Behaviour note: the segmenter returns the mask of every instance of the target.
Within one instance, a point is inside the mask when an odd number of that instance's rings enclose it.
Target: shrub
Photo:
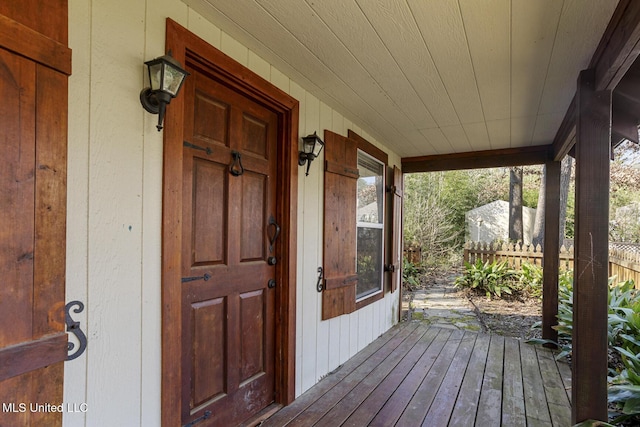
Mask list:
[[[516,272],[508,267],[506,261],[498,263],[497,261],[490,263],[488,261],[484,263],[478,259],[475,264],[465,263],[465,271],[463,275],[455,279],[455,287],[465,287],[483,292],[490,298],[493,296],[502,297],[503,293],[513,295],[513,290],[517,289],[517,285],[515,281]]]
[[[627,281],[616,283],[613,276],[609,281],[608,301],[609,305],[608,316],[608,343],[613,355],[619,355],[619,359],[615,357],[610,357],[609,364],[609,403],[618,410],[611,414],[615,416],[613,424],[631,420],[635,422],[640,421],[640,291],[636,289],[633,281]],[[572,348],[571,344],[573,320],[573,286],[572,275],[570,271],[559,275],[559,292],[558,325],[554,327],[558,332],[558,344],[549,340],[533,339],[528,342],[541,344],[550,343],[557,344],[562,351],[555,357],[560,358],[571,355]],[[539,323],[533,327],[540,327]]]
[[[519,274],[519,280],[523,292],[529,296],[535,298],[541,298],[542,296],[543,268],[539,266],[524,261],[521,266],[521,270]]]
[[[419,278],[420,274],[420,270],[412,263],[408,261],[406,257],[403,258],[402,277],[402,284],[407,287],[411,287],[411,288],[419,286],[420,283]]]

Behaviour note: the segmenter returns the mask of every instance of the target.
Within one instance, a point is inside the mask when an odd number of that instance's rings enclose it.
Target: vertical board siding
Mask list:
[[[348,129],[353,129],[379,147],[387,150],[364,131],[306,90],[319,83],[300,78],[298,83],[221,30],[211,16],[203,17],[179,0],[146,1],[136,3],[69,0],[70,47],[73,51],[73,73],[69,81],[69,147],[67,261],[67,300],[82,300],[88,308],[78,317],[89,341],[87,353],[73,362],[74,369],[65,369],[64,402],[88,403],[90,412],[64,414],[64,426],[103,425],[160,425],[161,403],[161,298],[160,289],[163,132],[156,132],[157,116],[148,114],[141,108],[137,95],[147,83],[143,62],[163,54],[165,50],[165,19],[170,17],[299,101],[299,136],[327,129],[346,136]],[[296,397],[301,394],[390,328],[397,320],[398,292],[356,312],[327,321],[320,321],[321,295],[316,291],[317,269],[322,263],[323,181],[322,154],[312,165],[308,178],[301,172],[298,179],[298,244],[296,328]],[[389,152],[390,164],[400,165],[400,157]]]

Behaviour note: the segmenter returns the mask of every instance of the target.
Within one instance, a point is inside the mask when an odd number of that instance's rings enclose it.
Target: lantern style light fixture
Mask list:
[[[150,113],[159,115],[157,127],[159,132],[163,127],[163,123],[166,107],[177,95],[183,83],[186,76],[190,74],[182,68],[181,64],[173,58],[170,50],[167,54],[144,63],[148,68],[150,87],[144,88],[140,94],[140,100],[144,109]]]
[[[303,142],[303,151],[299,151],[299,160],[298,162],[300,166],[307,164],[306,173],[305,175],[308,176],[311,162],[317,157],[318,157],[324,146],[324,142],[320,138],[314,130],[314,134],[306,136],[302,138]]]

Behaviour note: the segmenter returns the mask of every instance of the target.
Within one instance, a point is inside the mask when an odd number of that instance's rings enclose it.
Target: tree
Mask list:
[[[546,166],[543,166],[542,171],[542,178],[540,184],[534,226],[531,243],[535,246],[539,245],[543,247],[544,245],[545,220],[546,200]]]
[[[523,167],[510,167],[509,198],[509,205],[510,209],[509,216],[509,241],[523,241],[523,222],[522,205],[523,207],[522,187]]]
[[[559,208],[560,212],[559,231],[559,240],[561,247],[564,243],[565,237],[565,231],[567,220],[567,216],[569,189],[571,181],[571,177],[573,166],[573,158],[567,155],[562,161],[561,166],[560,191],[560,199]]]

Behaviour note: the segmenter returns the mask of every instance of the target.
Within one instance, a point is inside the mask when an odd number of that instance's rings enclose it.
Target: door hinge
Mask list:
[[[210,418],[212,416],[212,412],[210,411],[205,411],[203,415],[200,417],[182,426],[185,427],[191,427],[200,422]]]
[[[197,150],[204,151],[207,155],[211,155],[213,151],[212,150],[210,147],[202,147],[191,143],[187,141],[183,141],[183,146],[189,148]]]
[[[66,361],[77,359],[82,354],[83,354],[87,347],[87,338],[83,331],[80,328],[80,322],[74,321],[70,314],[71,307],[78,306],[74,309],[74,313],[81,313],[84,309],[84,304],[79,301],[71,301],[65,305],[65,315],[66,331],[74,334],[79,342],[79,347],[75,352],[68,354]],[[75,346],[74,342],[68,342],[68,352],[74,351]]]
[[[182,283],[190,282],[195,281],[201,280],[208,281],[211,277],[211,275],[207,273],[206,272],[203,276],[183,277],[181,280]]]
[[[318,274],[318,278],[317,282],[316,287],[317,292],[321,293],[324,289],[325,285],[324,286],[323,275],[323,267],[318,267],[318,271],[317,269]]]

